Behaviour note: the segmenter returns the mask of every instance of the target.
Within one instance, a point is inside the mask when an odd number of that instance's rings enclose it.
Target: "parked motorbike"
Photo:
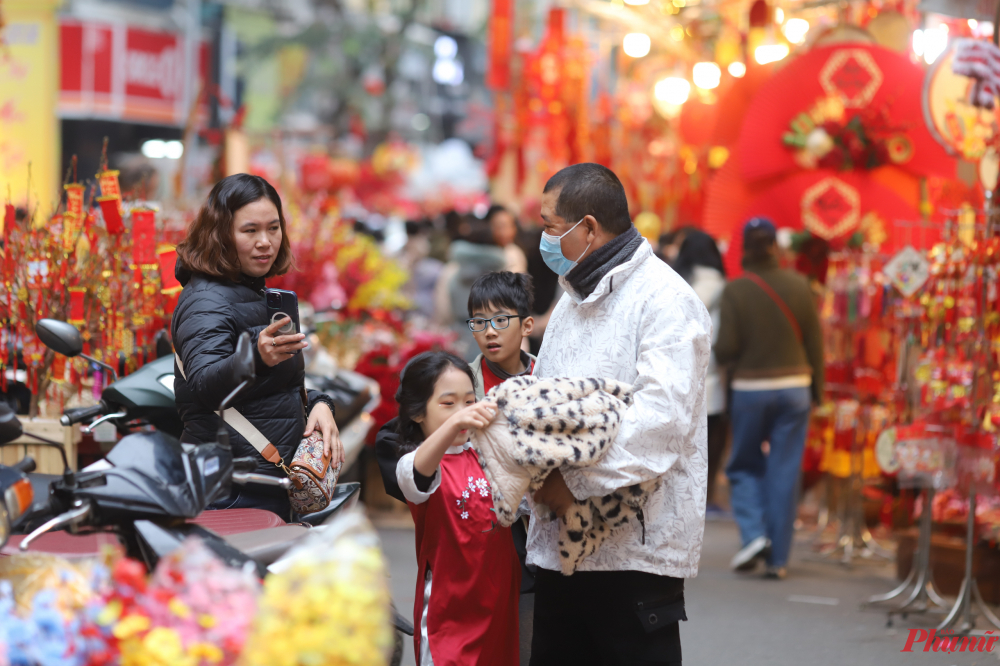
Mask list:
[[[36,326],[36,334],[47,347],[68,357],[81,357],[104,368],[115,380],[103,390],[100,403],[94,406],[66,409],[59,422],[65,426],[89,422],[84,431],[91,432],[100,424],[110,420],[122,435],[127,435],[138,427],[149,425],[175,438],[179,438],[184,426],[177,411],[174,392],[174,361],[172,355],[156,359],[126,377],[119,379],[113,367],[82,353],[82,340],[78,330],[70,324],[55,319],[41,319]],[[335,418],[345,452],[345,470],[356,461],[373,422],[370,415],[380,400],[378,383],[352,371],[337,370],[333,376],[306,375],[306,387],[322,390],[332,398],[335,404]]]

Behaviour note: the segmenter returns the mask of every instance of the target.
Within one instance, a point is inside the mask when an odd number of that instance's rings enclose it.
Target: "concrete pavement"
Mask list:
[[[978,666],[1000,664],[1000,644],[993,654],[968,654],[902,653],[909,627],[929,628],[933,621],[912,616],[887,629],[884,614],[859,610],[859,604],[871,595],[885,592],[895,587],[894,565],[862,562],[848,570],[837,564],[810,561],[807,545],[797,542],[786,581],[768,581],[759,576],[738,576],[728,570],[728,562],[740,543],[733,522],[708,522],[699,576],[686,584],[687,623],[680,623],[685,666],[719,666],[733,664],[753,666],[829,666],[844,664],[863,666]],[[412,527],[397,519],[393,526],[380,521],[378,530],[391,567],[393,595],[399,610],[408,616],[412,611],[416,570]],[[412,642],[408,642],[404,665],[414,666]]]

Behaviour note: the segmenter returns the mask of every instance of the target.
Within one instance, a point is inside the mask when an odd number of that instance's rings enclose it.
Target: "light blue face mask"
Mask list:
[[[575,267],[579,261],[589,249],[592,244],[588,244],[588,246],[575,261],[567,259],[562,251],[561,244],[561,239],[570,233],[578,226],[582,223],[583,218],[570,229],[560,236],[553,236],[543,231],[540,243],[540,250],[544,263],[554,272],[558,275],[563,276]]]

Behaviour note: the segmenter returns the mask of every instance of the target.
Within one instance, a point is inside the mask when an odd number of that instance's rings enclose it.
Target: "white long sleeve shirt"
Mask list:
[[[607,273],[590,296],[581,300],[563,277],[559,282],[566,291],[551,316],[534,374],[543,377],[603,377],[630,383],[635,389],[633,405],[627,410],[615,442],[597,466],[561,470],[567,485],[577,499],[603,496],[623,487],[660,477],[663,482],[644,507],[645,533],[637,520],[615,532],[579,569],[585,571],[633,570],[681,578],[695,577],[697,573],[704,532],[707,472],[706,374],[711,352],[712,325],[707,309],[688,284],[654,254],[645,241],[630,260]],[[528,563],[559,572],[557,521],[542,522],[532,516],[528,540]]]

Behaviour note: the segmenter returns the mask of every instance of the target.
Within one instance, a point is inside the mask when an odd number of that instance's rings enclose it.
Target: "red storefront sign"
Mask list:
[[[63,20],[60,26],[61,56],[61,77],[59,109],[61,117],[103,118],[171,125],[184,125],[188,110],[184,108],[187,77],[185,71],[185,37],[179,33],[150,30],[117,24]],[[193,94],[200,92],[208,62],[208,46],[202,41],[196,54],[198,77]]]

